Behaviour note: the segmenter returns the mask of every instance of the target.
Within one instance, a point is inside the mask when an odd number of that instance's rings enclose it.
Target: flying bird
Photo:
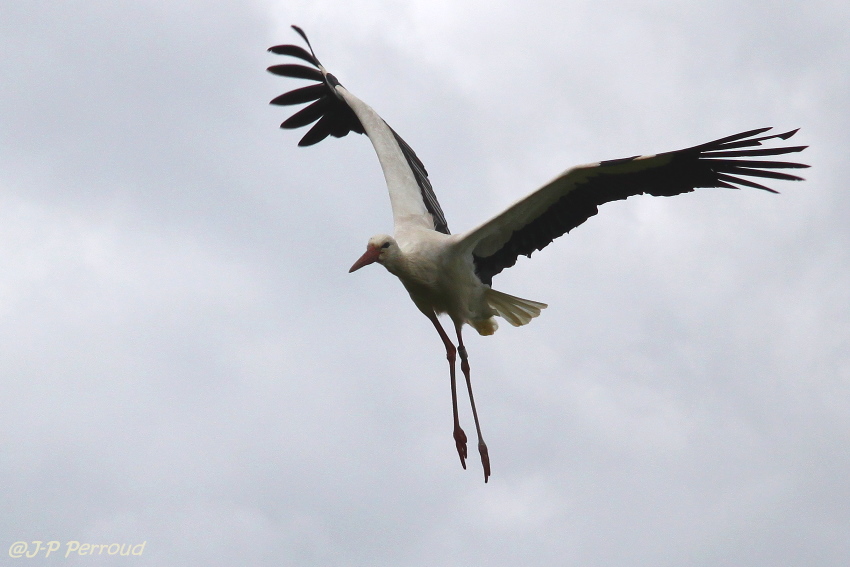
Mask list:
[[[762,147],[764,141],[790,139],[798,130],[768,135],[769,128],[754,129],[681,150],[652,155],[629,157],[573,167],[489,220],[466,232],[451,234],[424,167],[412,148],[371,108],[348,91],[319,62],[305,33],[298,26],[292,26],[305,42],[309,52],[299,45],[278,45],[268,49],[275,54],[297,58],[309,64],[271,65],[269,73],[315,82],[273,98],[273,105],[308,104],[282,123],[281,128],[294,129],[313,124],[297,145],[310,146],[330,136],[340,138],[351,132],[367,135],[375,148],[388,187],[394,222],[393,235],[381,234],[369,238],[365,253],[350,267],[350,273],[377,262],[399,279],[418,308],[432,323],[444,344],[449,365],[453,415],[453,436],[462,467],[466,469],[467,437],[459,423],[455,371],[457,354],[466,383],[477,436],[485,483],[491,474],[488,450],[484,441],[473,396],[467,352],[461,334],[465,323],[482,335],[492,335],[497,329],[496,315],[515,326],[526,325],[548,305],[510,295],[491,288],[493,277],[515,264],[519,255],[529,256],[598,213],[599,205],[637,195],[674,196],[701,188],[752,188],[777,193],[750,178],[801,181],[800,177],[776,170],[804,168],[808,165],[770,159],[774,156],[802,151],[806,146]],[[456,347],[437,317],[446,313],[453,323],[457,341]]]

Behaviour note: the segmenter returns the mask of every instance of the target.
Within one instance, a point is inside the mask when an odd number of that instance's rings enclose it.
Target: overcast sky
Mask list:
[[[0,11],[0,565],[298,566],[572,565],[579,566],[847,566],[850,559],[850,194],[844,177],[850,148],[850,4],[840,1],[454,0],[53,1],[3,0]],[[574,164],[677,149],[756,127],[803,128],[792,141],[805,145],[806,182],[773,182],[781,194],[712,189],[668,199],[645,197],[607,205],[585,225],[496,278],[494,288],[551,305],[530,325],[484,337],[466,332],[478,407],[494,470],[486,486],[473,444],[469,470],[462,471],[453,446],[448,373],[441,341],[396,280],[379,266],[347,274],[372,234],[391,230],[390,209],[380,168],[366,137],[353,135],[298,149],[300,134],[277,129],[289,110],[267,105],[272,97],[304,83],[264,72],[284,59],[265,52],[270,45],[298,42],[290,24],[303,26],[325,66],[396,128],[423,159],[453,232],[470,228]],[[142,557],[63,556],[71,543],[146,545]],[[60,541],[52,557],[11,558],[14,542]],[[462,423],[472,436],[471,416],[462,403]]]

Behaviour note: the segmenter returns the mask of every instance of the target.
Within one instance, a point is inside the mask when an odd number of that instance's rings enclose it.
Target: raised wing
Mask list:
[[[760,159],[765,157],[802,151],[806,146],[749,149],[762,145],[764,141],[777,138],[785,140],[794,135],[797,130],[779,134],[759,136],[772,128],[762,128],[737,134],[686,149],[650,156],[640,156],[575,167],[482,225],[459,237],[458,245],[472,251],[477,276],[489,286],[494,275],[515,264],[519,255],[529,256],[598,213],[598,205],[636,195],[673,196],[702,187],[720,187],[737,189],[744,186],[777,193],[771,189],[744,177],[753,177],[800,181],[801,177],[774,170],[783,169],[807,168],[804,164]]]
[[[274,53],[297,58],[307,62],[310,66],[295,64],[274,65],[268,68],[269,72],[282,76],[316,81],[315,84],[293,90],[279,96],[270,102],[276,105],[293,105],[310,103],[282,123],[280,128],[295,129],[315,123],[299,142],[299,146],[313,145],[330,136],[342,137],[352,132],[368,135],[378,155],[388,187],[396,226],[403,223],[415,223],[446,234],[450,233],[443,213],[434,193],[424,166],[410,146],[369,107],[345,89],[333,75],[327,72],[316,57],[305,33],[299,27],[292,25],[293,29],[304,39],[310,51],[295,45],[277,45],[268,50]]]

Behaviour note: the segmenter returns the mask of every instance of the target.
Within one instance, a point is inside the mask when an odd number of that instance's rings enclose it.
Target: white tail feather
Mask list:
[[[500,316],[509,322],[512,326],[519,326],[527,324],[534,318],[540,315],[541,310],[547,307],[547,304],[520,298],[491,289],[487,289],[485,297],[488,303]]]

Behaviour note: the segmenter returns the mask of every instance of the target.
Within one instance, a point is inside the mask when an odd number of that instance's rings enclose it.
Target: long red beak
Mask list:
[[[377,261],[381,252],[381,248],[370,246],[367,250],[352,266],[349,271],[349,273],[353,272],[365,266],[373,263]]]

